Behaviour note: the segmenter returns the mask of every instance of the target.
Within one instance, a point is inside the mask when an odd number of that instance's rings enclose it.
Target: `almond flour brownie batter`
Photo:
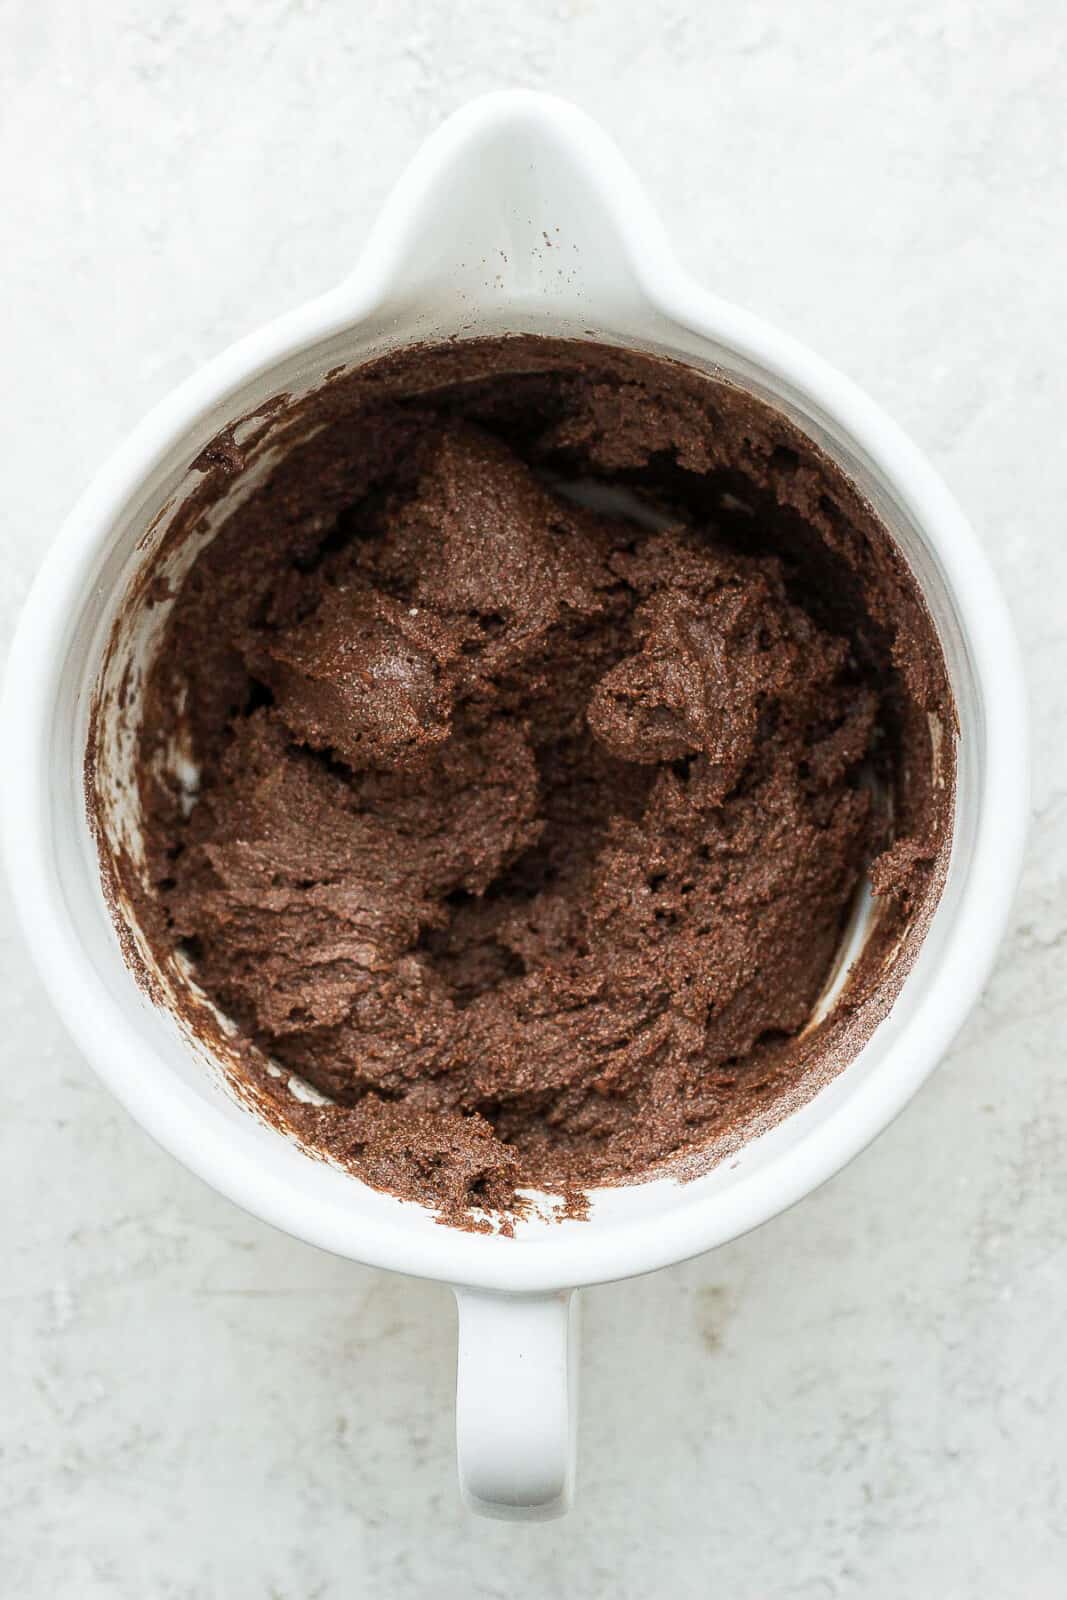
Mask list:
[[[206,994],[241,1027],[247,1067],[288,1127],[374,1184],[468,1221],[471,1209],[521,1212],[520,1185],[562,1192],[574,1207],[585,1186],[635,1178],[668,1159],[717,1150],[800,1101],[851,1056],[890,1006],[941,888],[950,837],[952,770],[935,782],[931,718],[952,750],[953,713],[939,645],[913,579],[885,530],[843,477],[786,419],[739,391],[673,364],[596,345],[521,338],[408,350],[332,382],[284,423],[285,456],[196,560],[175,601],[145,697],[139,773],[152,887],[140,913],[161,960],[183,950]],[[822,1023],[808,1027],[867,867],[882,915],[845,993]],[[209,489],[221,496],[243,469],[241,450],[226,435],[200,459]],[[200,768],[195,805],[160,758],[177,740]],[[309,1105],[288,1092],[294,1073],[330,1101]]]

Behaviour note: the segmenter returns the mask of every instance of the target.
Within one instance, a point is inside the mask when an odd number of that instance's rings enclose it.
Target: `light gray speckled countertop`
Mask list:
[[[948,1062],[896,1125],[844,1174],[787,1216],[712,1257],[587,1297],[580,1501],[567,1522],[520,1529],[471,1521],[456,1502],[452,1462],[453,1310],[447,1291],[354,1268],[271,1232],[214,1195],[148,1142],[99,1086],[53,1018],[2,901],[0,1011],[4,1265],[0,1589],[19,1600],[332,1600],[348,1597],[722,1596],[722,1600],[1058,1600],[1067,1590],[1067,892],[1067,359],[1067,14],[1058,0],[806,0],[803,5],[564,0],[552,5],[392,0],[13,1],[0,7],[4,348],[0,627],[5,642],[42,552],[93,468],[153,401],[223,344],[335,281],[350,265],[388,185],[426,132],[472,93],[517,82],[573,96],[614,133],[655,196],[684,259],[708,285],[794,331],[867,387],[923,444],[969,511],[1002,579],[1023,637],[1036,723],[1033,831],[1021,898],[995,978]]]

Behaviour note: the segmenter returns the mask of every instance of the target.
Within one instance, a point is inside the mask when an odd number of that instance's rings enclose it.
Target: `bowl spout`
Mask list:
[[[383,209],[354,276],[364,293],[372,279],[379,311],[408,321],[413,306],[459,325],[483,318],[490,305],[586,320],[633,316],[646,301],[641,282],[650,268],[671,258],[663,231],[635,175],[607,135],[580,110],[554,97],[525,91],[504,91],[480,97],[450,118],[416,155]]]

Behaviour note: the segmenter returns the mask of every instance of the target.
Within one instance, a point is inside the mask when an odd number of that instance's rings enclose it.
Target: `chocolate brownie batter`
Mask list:
[[[952,711],[939,645],[913,579],[886,531],[840,472],[786,419],[737,389],[671,363],[595,345],[521,338],[403,351],[335,381],[277,420],[278,462],[196,559],[175,600],[145,693],[139,748],[149,887],[139,912],[162,963],[182,952],[206,996],[239,1025],[244,1066],[291,1129],[377,1186],[435,1205],[446,1217],[522,1211],[521,1186],[577,1197],[586,1186],[635,1178],[670,1160],[714,1151],[800,1099],[851,1056],[889,1006],[941,888],[950,836]],[[812,1023],[866,870],[881,908],[876,930],[839,1001]],[[200,458],[208,504],[240,485],[246,457],[230,433]]]

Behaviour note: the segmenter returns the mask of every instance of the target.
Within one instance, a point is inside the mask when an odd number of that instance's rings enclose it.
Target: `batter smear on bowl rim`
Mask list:
[[[237,1024],[239,1063],[280,1122],[375,1186],[434,1206],[447,1221],[515,1218],[528,1188],[563,1194],[573,1214],[588,1187],[699,1167],[799,1104],[853,1057],[891,1005],[937,903],[952,837],[954,714],[939,643],[914,578],[885,527],[839,469],[781,414],[735,387],[678,364],[600,345],[519,336],[403,350],[336,379],[271,422],[276,464],[228,516],[181,582],[142,695],[137,776],[148,858],[128,892],[160,966],[181,962],[210,1001]],[[865,874],[874,893],[873,929],[836,1002],[816,1014]],[[229,434],[203,455],[200,507],[238,487],[247,462]],[[193,795],[167,753],[180,748],[199,778]],[[190,1016],[204,1004],[185,980]]]

